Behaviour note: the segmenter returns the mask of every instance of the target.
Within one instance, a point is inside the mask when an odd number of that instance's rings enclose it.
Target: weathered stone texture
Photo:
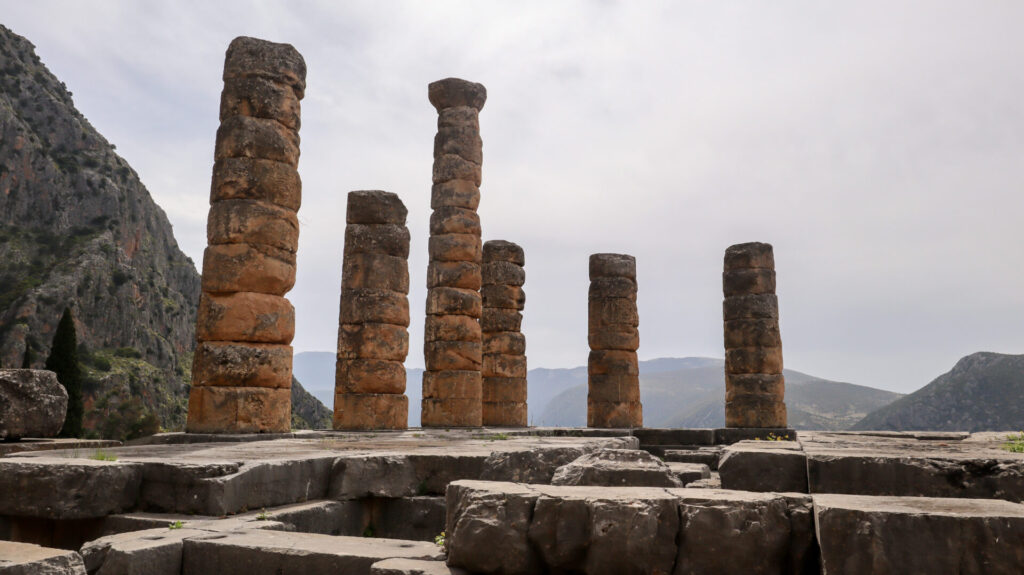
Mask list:
[[[527,405],[527,365],[525,336],[519,331],[522,311],[525,305],[525,293],[522,286],[525,282],[525,261],[524,250],[514,243],[501,240],[490,240],[483,245],[482,286],[483,313],[486,318],[515,318],[510,321],[482,321],[483,341],[483,425],[524,428],[528,424]]]
[[[775,275],[772,245],[756,242],[730,246],[726,251],[724,261],[723,284],[724,301],[723,305],[726,385],[726,426],[737,428],[783,428],[788,425],[784,397],[783,359],[778,321],[778,302],[775,293]]]
[[[77,552],[60,549],[55,549],[27,543],[0,541],[0,573],[7,575],[86,575],[87,572],[81,556]]]
[[[195,357],[186,430],[193,432],[280,432],[290,430],[291,342],[294,335],[294,309],[284,296],[294,285],[299,226],[296,212],[301,204],[301,182],[296,169],[299,157],[300,100],[304,96],[306,67],[302,56],[291,46],[241,36],[230,43],[225,59],[219,125],[216,138],[207,232],[209,245],[204,255],[201,302],[197,318],[197,348]]]
[[[438,113],[438,128],[434,142],[434,155],[428,249],[430,262],[428,266],[425,338],[424,350],[426,369],[423,375],[422,426],[427,427],[479,426],[482,422],[480,369],[482,365],[480,320],[483,312],[481,260],[483,250],[480,219],[476,211],[479,204],[482,162],[482,141],[479,134],[479,113],[486,99],[486,90],[482,85],[455,78],[450,78],[429,84],[428,98]]]
[[[405,396],[406,374],[403,362],[407,358],[409,343],[408,262],[410,236],[406,223],[407,210],[397,194],[380,191],[353,191],[348,197],[337,354],[334,429],[403,429],[407,427],[408,403]]]
[[[639,317],[636,302],[637,290],[635,257],[621,254],[593,254],[589,260],[590,284],[588,296],[588,340],[591,350],[588,362],[588,427],[614,428],[619,427],[641,427],[643,420],[640,400],[638,359],[636,352],[639,346]]]
[[[583,456],[557,469],[551,481],[553,485],[627,486],[640,487],[683,487],[669,466],[646,451],[621,449],[602,449]]]
[[[67,392],[58,381],[54,372],[43,370],[19,369],[0,369],[0,440],[10,440],[28,437],[35,438],[55,437],[60,431],[65,419],[68,400]]]

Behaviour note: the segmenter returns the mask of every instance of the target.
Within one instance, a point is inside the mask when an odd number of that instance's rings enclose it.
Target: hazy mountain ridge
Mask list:
[[[950,371],[940,376],[922,388],[867,415],[851,428],[858,430],[930,430],[951,431],[1024,430],[1024,355],[1011,355],[988,352],[978,352],[960,359]]]
[[[90,381],[84,389],[87,428],[95,428],[132,404],[132,414],[140,408],[156,413],[165,429],[181,429],[185,421],[201,279],[192,261],[179,249],[169,221],[126,161],[115,153],[115,149],[74,106],[71,92],[41,63],[30,42],[0,25],[0,366],[20,368],[27,346],[33,347],[33,367],[42,368],[63,309],[70,306],[74,316],[81,357]],[[308,415],[317,411],[300,401]]]

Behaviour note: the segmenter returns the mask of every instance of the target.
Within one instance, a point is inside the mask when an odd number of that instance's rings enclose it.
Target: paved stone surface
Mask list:
[[[448,487],[448,564],[476,573],[522,574],[547,572],[626,573],[764,573],[798,572],[815,561],[809,497],[702,489],[541,486],[498,482],[458,481]]]
[[[0,457],[11,454],[33,451],[74,450],[88,450],[92,452],[98,449],[104,449],[121,446],[122,442],[114,440],[86,440],[74,438],[28,438],[12,442],[0,442]]]
[[[374,563],[371,567],[370,575],[470,575],[465,571],[461,569],[448,567],[444,561],[431,561],[394,558]]]
[[[86,570],[80,555],[73,551],[49,548],[31,544],[6,541],[0,541],[0,572],[4,575],[86,575]]]
[[[822,573],[826,575],[935,573],[982,574],[1020,574],[1024,565],[1024,506],[1004,501],[971,499],[944,499],[921,497],[878,497],[843,495],[814,495],[814,510],[821,553]]]
[[[55,373],[51,371],[24,369],[0,369],[0,440],[9,440],[31,437],[43,438],[56,436],[60,431],[65,419],[68,400],[67,392],[58,381]]]
[[[578,486],[582,485],[601,486],[681,487],[684,485],[669,466],[645,451],[621,449],[602,449],[584,455],[556,470],[550,482],[554,485]]]

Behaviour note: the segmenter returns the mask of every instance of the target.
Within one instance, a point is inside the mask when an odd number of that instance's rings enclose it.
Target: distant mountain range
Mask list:
[[[978,352],[963,358],[947,373],[940,376],[924,387],[871,413],[851,428],[858,430],[947,430],[951,431],[1024,430],[1024,355],[1009,355],[987,352]]]
[[[644,424],[649,427],[720,427],[724,425],[724,368],[722,359],[692,358],[663,358],[640,362],[642,400],[644,404]],[[870,412],[900,398],[900,394],[853,384],[829,381],[786,369],[787,386],[786,395],[790,425],[798,429],[846,429]],[[566,369],[536,368],[528,372],[529,421],[534,426],[586,426],[587,367]],[[295,355],[294,375],[306,384],[307,390],[328,406],[333,406],[335,357],[333,352],[303,352]],[[422,369],[408,369],[407,392],[410,402],[410,426],[419,426]]]

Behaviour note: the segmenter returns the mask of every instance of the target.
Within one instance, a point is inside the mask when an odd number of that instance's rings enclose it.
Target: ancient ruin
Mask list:
[[[483,319],[481,323],[483,344],[482,380],[483,390],[482,421],[485,426],[526,427],[528,422],[527,407],[527,368],[525,335],[520,331],[521,313],[525,304],[525,293],[522,286],[525,282],[525,255],[523,249],[514,243],[501,240],[491,240],[483,244],[482,287]]]
[[[778,302],[775,292],[776,281],[772,245],[754,242],[730,246],[725,253],[723,279],[724,301],[723,305],[724,325],[726,396],[726,426],[742,428],[784,428],[788,425],[784,394],[785,386],[781,342],[778,320]]]
[[[481,262],[482,252],[480,219],[476,212],[480,199],[482,152],[478,115],[486,100],[486,90],[482,85],[455,78],[450,78],[429,84],[428,97],[438,113],[438,131],[435,137],[429,247],[428,288],[424,341],[425,371],[423,375],[422,426],[427,427],[477,426],[482,424],[482,336],[480,322],[482,307],[480,291],[482,281]]]
[[[406,375],[404,365],[409,345],[408,327],[410,319],[408,298],[409,284],[408,262],[410,235],[406,225],[407,209],[396,194],[380,191],[354,191],[348,196],[335,383],[334,429],[405,429],[408,418],[408,399],[405,395]]]
[[[231,42],[225,58],[219,128],[217,133],[207,234],[209,245],[205,251],[196,335],[198,342],[194,357],[187,424],[189,432],[287,432],[291,425],[290,397],[295,309],[284,296],[294,284],[299,229],[297,216],[302,190],[296,169],[299,157],[300,101],[304,95],[306,69],[302,56],[291,46],[242,37]]]
[[[637,350],[639,346],[637,297],[636,262],[633,256],[618,254],[592,254],[589,261],[590,287],[588,297],[588,339],[591,350],[588,361],[587,427],[614,428],[642,427],[643,420],[640,396]]]

